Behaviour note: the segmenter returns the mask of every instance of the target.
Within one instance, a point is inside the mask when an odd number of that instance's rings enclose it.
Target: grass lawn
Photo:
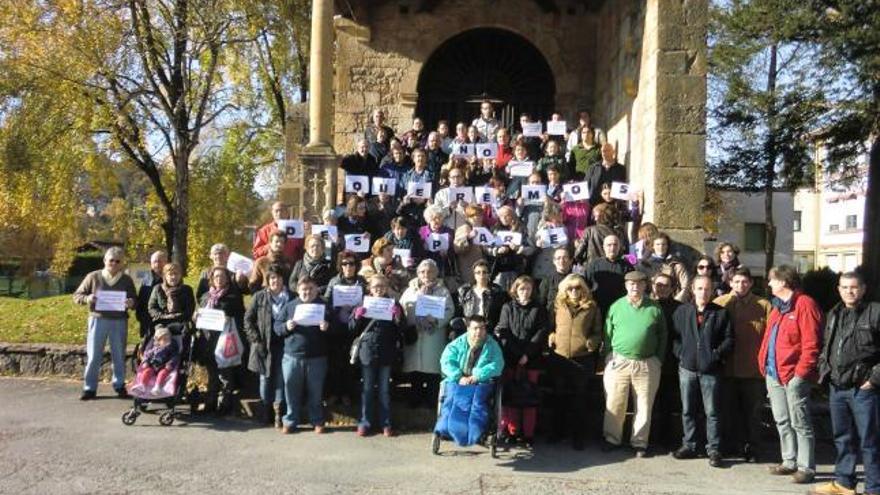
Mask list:
[[[0,297],[0,342],[11,343],[52,343],[85,345],[88,307],[75,304],[71,294],[55,296],[31,300],[25,299]],[[137,321],[132,310],[129,317],[128,343],[132,345],[139,341]],[[184,282],[194,288],[198,285],[198,276],[186,277]],[[245,296],[246,307],[250,305],[250,296]]]
[[[68,294],[31,300],[14,298],[0,298],[0,321],[0,342],[11,343],[36,343],[85,344],[86,322],[88,311],[86,307],[74,304],[72,296]],[[130,340],[133,344],[137,339],[136,329],[132,340],[132,332],[128,332]]]

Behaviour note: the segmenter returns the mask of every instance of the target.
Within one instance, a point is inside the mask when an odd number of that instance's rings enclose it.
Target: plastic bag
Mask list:
[[[214,355],[218,368],[222,369],[240,365],[242,361],[243,351],[243,343],[238,333],[234,320],[228,317],[226,327],[219,337],[214,351]]]

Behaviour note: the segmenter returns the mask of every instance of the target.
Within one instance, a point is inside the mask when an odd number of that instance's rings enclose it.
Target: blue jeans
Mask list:
[[[282,372],[284,381],[287,410],[283,418],[284,426],[298,426],[303,393],[307,394],[307,405],[310,422],[315,426],[324,426],[322,397],[324,382],[327,371],[327,357],[321,357],[307,358],[303,356],[296,356],[285,354],[282,359]]]
[[[856,470],[858,454],[861,453],[865,476],[865,493],[880,493],[880,456],[878,452],[878,427],[880,427],[880,393],[877,389],[863,390],[856,388],[843,390],[837,388],[832,384],[830,388],[830,408],[836,455],[834,475],[837,483],[853,490],[857,485]]]
[[[766,379],[768,395],[773,415],[779,435],[782,461],[783,466],[811,473],[815,473],[815,440],[809,406],[811,383],[795,375],[785,386],[768,375]]]
[[[127,319],[112,319],[89,316],[87,327],[87,362],[84,373],[84,390],[96,391],[106,343],[109,338],[113,375],[112,384],[114,389],[119,389],[125,387],[125,356],[127,340]]]
[[[384,428],[391,426],[390,409],[391,405],[390,394],[390,382],[391,366],[363,365],[362,370],[363,383],[362,396],[362,412],[359,426],[370,429],[372,425],[370,419],[370,412],[376,408],[378,422],[374,425]],[[376,400],[378,394],[378,403]]]
[[[697,428],[697,417],[700,401],[706,416],[706,451],[708,455],[720,453],[720,436],[719,419],[721,382],[719,376],[690,371],[679,367],[679,377],[682,406],[683,440],[683,446],[696,450]]]
[[[284,402],[284,383],[282,367],[283,344],[276,347],[274,345],[271,350],[271,360],[269,372],[269,376],[259,375],[260,382],[259,389],[260,397],[262,402],[267,405],[280,404]]]

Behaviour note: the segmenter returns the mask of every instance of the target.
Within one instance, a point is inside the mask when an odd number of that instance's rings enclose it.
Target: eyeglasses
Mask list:
[[[356,264],[354,261],[343,261],[342,263],[341,261],[341,266],[352,266]]]
[[[709,265],[702,264],[697,266],[697,269],[702,270],[709,269],[710,267],[710,265]]]
[[[488,271],[484,270],[474,271],[475,276],[476,275],[488,275],[489,273]]]
[[[666,288],[670,287],[670,285],[666,283],[654,283],[653,286],[659,288]]]

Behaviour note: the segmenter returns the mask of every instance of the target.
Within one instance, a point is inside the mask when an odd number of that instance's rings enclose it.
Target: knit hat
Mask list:
[[[158,326],[155,331],[154,339],[157,340],[161,338],[166,336],[170,336],[171,334],[170,330],[167,327],[163,326]]]

